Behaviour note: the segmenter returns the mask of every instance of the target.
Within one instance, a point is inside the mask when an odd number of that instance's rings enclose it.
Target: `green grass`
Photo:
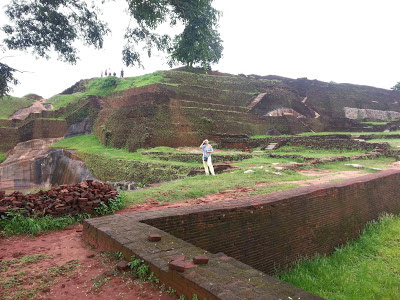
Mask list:
[[[241,187],[252,188],[261,183],[266,183],[269,185],[257,191],[252,192],[252,195],[263,193],[268,193],[290,189],[297,187],[297,184],[282,184],[282,182],[289,181],[293,181],[305,179],[306,177],[293,171],[283,171],[281,176],[275,175],[270,172],[266,172],[264,168],[262,169],[254,169],[255,173],[243,174],[244,170],[237,170],[220,174],[216,176],[202,176],[188,177],[181,180],[169,182],[161,186],[148,189],[143,189],[132,192],[124,192],[123,197],[129,205],[133,203],[141,203],[147,199],[152,199],[161,202],[170,202],[170,203],[189,200],[195,198],[217,193],[223,190],[233,189]]]
[[[6,155],[5,154],[0,152],[0,163],[1,163],[6,159]]]
[[[17,213],[9,213],[7,217],[3,216],[0,219],[0,234],[5,236],[12,235],[19,235],[23,234],[30,235],[37,235],[38,233],[51,231],[63,229],[67,226],[73,224],[77,224],[81,219],[68,216],[54,218],[50,216],[40,217],[35,218],[33,217],[26,217],[21,215]]]
[[[0,98],[0,119],[7,119],[13,115],[17,110],[31,106],[33,102],[34,101],[23,98],[19,98],[10,96],[6,96],[2,98]]]
[[[273,136],[263,135],[254,135],[256,136],[252,136],[249,138],[258,139],[263,139],[268,138]]]
[[[62,94],[54,95],[45,102],[53,105],[53,110],[56,110],[62,107],[66,106],[71,103],[73,103],[81,99],[83,99],[87,97],[88,96],[83,93],[73,93],[75,94],[65,95],[60,95]]]
[[[371,139],[373,140],[369,140],[366,142],[373,143],[381,143],[385,142],[389,144],[392,147],[390,148],[398,149],[398,148],[400,145],[400,139]]]
[[[372,173],[378,171],[371,168],[388,169],[392,163],[396,161],[395,158],[387,157],[381,157],[377,159],[346,160],[346,161],[329,163],[317,165],[312,168],[316,168],[326,170],[333,172],[348,171],[361,170],[365,173]],[[357,169],[351,166],[346,166],[346,164],[357,164],[361,165],[365,167],[364,169]]]
[[[310,136],[319,135],[317,136],[324,135],[350,135],[354,136],[367,135],[383,135],[381,134],[387,135],[400,134],[400,130],[385,133],[387,132],[316,132],[318,133],[307,132],[299,134],[301,136]]]
[[[97,78],[90,80],[87,86],[87,90],[84,92],[76,93],[68,95],[56,95],[47,100],[46,103],[53,104],[54,110],[58,109],[67,105],[70,103],[73,103],[81,99],[85,99],[89,95],[94,95],[104,97],[114,92],[126,90],[130,88],[143,86],[152,84],[165,82],[167,79],[162,76],[162,72],[158,71],[153,73],[135,77],[120,78],[118,77],[110,76],[102,78]]]
[[[252,158],[231,163],[241,169],[223,173],[214,177],[206,176],[187,177],[183,179],[170,182],[158,187],[123,193],[124,199],[128,205],[135,203],[140,203],[150,198],[160,202],[171,202],[182,201],[217,193],[222,190],[233,189],[240,187],[254,188],[258,183],[269,183],[264,187],[257,186],[251,195],[273,192],[297,187],[297,184],[284,184],[284,182],[302,180],[308,178],[293,171],[281,171],[281,176],[271,173],[277,171],[272,163],[286,164],[293,162],[303,162],[302,158],[272,158],[265,154],[254,153]],[[151,149],[143,149],[133,153],[123,149],[116,149],[102,145],[95,135],[85,135],[64,139],[51,146],[78,150],[78,154],[83,153],[98,155],[105,159],[150,162],[175,165],[183,165],[201,167],[201,163],[186,163],[174,161],[161,161],[156,158],[151,158],[147,155],[143,155],[141,151],[154,152],[176,153],[178,150],[167,147],[159,147]],[[357,170],[353,167],[344,165],[349,163],[361,164],[366,167],[361,172],[377,172],[373,168],[387,169],[394,160],[393,158],[378,158],[380,159],[356,160],[351,160],[320,165],[312,168],[326,169],[335,172]],[[309,157],[342,156],[348,156],[362,154],[362,151],[322,150],[317,150],[289,146],[280,148],[281,154],[301,154]],[[253,169],[255,173],[247,174],[242,173],[248,169]]]
[[[135,152],[130,152],[124,149],[119,149],[103,146],[95,135],[82,135],[61,140],[50,146],[52,148],[62,148],[74,150],[78,150],[80,152],[92,154],[99,155],[114,159],[138,160],[142,157],[141,153]]]
[[[360,238],[339,249],[330,257],[318,256],[311,260],[306,260],[298,262],[293,269],[277,275],[278,278],[302,289],[330,300],[356,300],[360,299],[367,300],[383,299],[388,300],[398,300],[400,293],[400,246],[400,217],[386,215],[378,222],[372,222],[366,228]]]
[[[283,135],[280,137],[285,137],[304,136],[313,136],[334,135],[350,135],[354,136],[367,135],[395,135],[400,134],[400,130],[396,131],[386,132],[307,132],[301,133],[297,135]],[[251,138],[258,139],[263,139],[272,137],[273,136],[263,135],[254,135],[256,136],[251,136]]]
[[[64,139],[52,145],[51,144],[51,148],[61,148],[77,150],[79,154],[80,153],[85,153],[103,156],[108,159],[117,159],[128,160],[143,161],[150,162],[148,161],[161,162],[164,164],[172,164],[172,162],[167,161],[163,161],[153,158],[151,158],[147,155],[142,155],[141,151],[142,152],[171,152],[178,152],[168,147],[157,147],[150,149],[140,149],[135,152],[130,152],[125,149],[119,149],[111,147],[103,146],[95,135],[81,135],[83,136],[78,136]],[[173,164],[178,165],[193,165],[193,163],[188,163],[178,162],[174,161]]]
[[[360,122],[361,124],[372,125],[385,125],[391,122]]]
[[[92,217],[90,214],[80,214],[72,216],[68,215],[57,217],[53,217],[48,215],[44,216],[32,216],[30,217],[21,215],[19,212],[13,211],[9,211],[0,217],[0,236],[21,235],[36,235],[40,233],[65,229],[66,226],[74,224],[79,224],[83,219]],[[99,206],[95,208],[95,215],[99,216],[103,215],[114,214],[116,210],[120,210],[126,207],[126,201],[119,195],[115,198],[109,200],[107,205],[101,202]]]
[[[236,189],[234,188],[244,187],[255,190],[248,193],[252,195],[265,194],[299,187],[297,183],[284,183],[290,181],[297,181],[311,178],[300,174],[290,170],[280,171],[281,176],[271,173],[277,171],[271,163],[286,164],[290,162],[300,162],[296,159],[278,158],[280,159],[270,158],[265,155],[261,155],[239,162],[235,162],[234,165],[243,168],[237,170],[220,174],[216,176],[204,176],[188,177],[180,180],[169,182],[159,187],[138,190],[133,192],[124,192],[123,196],[129,206],[134,203],[141,203],[145,200],[154,200],[160,202],[171,202],[184,201],[217,193],[223,190]],[[378,158],[380,159],[356,160],[352,160],[318,165],[311,168],[328,170],[332,172],[349,171],[360,170],[344,164],[360,164],[366,167],[360,171],[366,173],[372,173],[378,171],[371,168],[387,169],[395,160],[392,158]],[[246,169],[251,169],[255,171],[254,173],[244,174]],[[264,187],[259,186],[264,183]]]
[[[314,149],[298,146],[284,146],[270,152],[273,154],[292,155],[301,155],[307,157],[313,157],[317,158],[319,157],[342,156],[347,156],[347,157],[355,155],[360,155],[365,153],[367,151],[361,150],[357,150],[335,149]]]

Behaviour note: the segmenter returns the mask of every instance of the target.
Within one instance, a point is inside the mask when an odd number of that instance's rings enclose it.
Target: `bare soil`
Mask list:
[[[23,236],[0,239],[0,295],[0,299],[26,299],[30,296],[34,299],[146,299],[178,299],[164,292],[159,289],[141,281],[135,280],[131,274],[116,269],[116,265],[119,260],[115,256],[101,252],[88,246],[82,239],[82,224],[65,230],[39,235],[35,237]],[[25,258],[43,254],[43,257],[28,263]]]
[[[0,239],[0,299],[16,299],[19,292],[19,299],[28,298],[30,291],[35,299],[177,299],[177,295],[171,295],[134,278],[129,274],[122,271],[117,271],[116,266],[118,259],[109,254],[105,254],[87,245],[82,239],[82,225],[77,225],[65,230],[43,234],[35,237],[21,236]],[[170,204],[157,202],[153,199],[148,199],[145,203],[133,206],[123,210],[118,213],[127,213],[135,211],[151,210],[202,204],[213,205],[225,200],[247,196],[259,186],[252,189],[243,187],[225,191],[184,202]],[[353,178],[362,175],[360,170],[332,173],[328,171],[314,170],[304,170],[300,173],[309,176],[322,176],[295,182],[302,186],[326,183],[333,180]],[[26,262],[26,256],[45,255],[31,262]],[[391,167],[400,168],[399,163]],[[266,184],[259,184],[260,188]]]

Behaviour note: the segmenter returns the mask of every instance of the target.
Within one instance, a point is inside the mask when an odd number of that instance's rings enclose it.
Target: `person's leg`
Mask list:
[[[207,161],[204,161],[203,159],[203,164],[205,171],[206,175],[209,175],[208,164],[207,166]]]
[[[212,163],[211,157],[212,156],[208,157],[207,162],[207,164],[209,168],[212,175],[215,175],[214,170]]]

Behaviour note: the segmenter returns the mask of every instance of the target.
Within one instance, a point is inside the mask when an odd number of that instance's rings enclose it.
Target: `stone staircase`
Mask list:
[[[248,111],[252,111],[250,110],[259,103],[266,94],[267,93],[262,93],[258,95],[248,106]]]
[[[265,148],[265,150],[273,150],[277,149],[278,145],[278,143],[269,143]]]

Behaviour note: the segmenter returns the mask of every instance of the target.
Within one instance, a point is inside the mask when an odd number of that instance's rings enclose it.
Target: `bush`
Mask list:
[[[115,87],[117,86],[119,82],[119,78],[112,76],[107,76],[101,83],[101,87],[106,89],[109,88]]]
[[[125,201],[122,197],[121,195],[117,195],[116,197],[108,200],[108,204],[103,203],[105,202],[100,202],[100,206],[96,207],[95,209],[96,215],[102,215],[113,214],[118,210],[123,209],[126,205]]]

